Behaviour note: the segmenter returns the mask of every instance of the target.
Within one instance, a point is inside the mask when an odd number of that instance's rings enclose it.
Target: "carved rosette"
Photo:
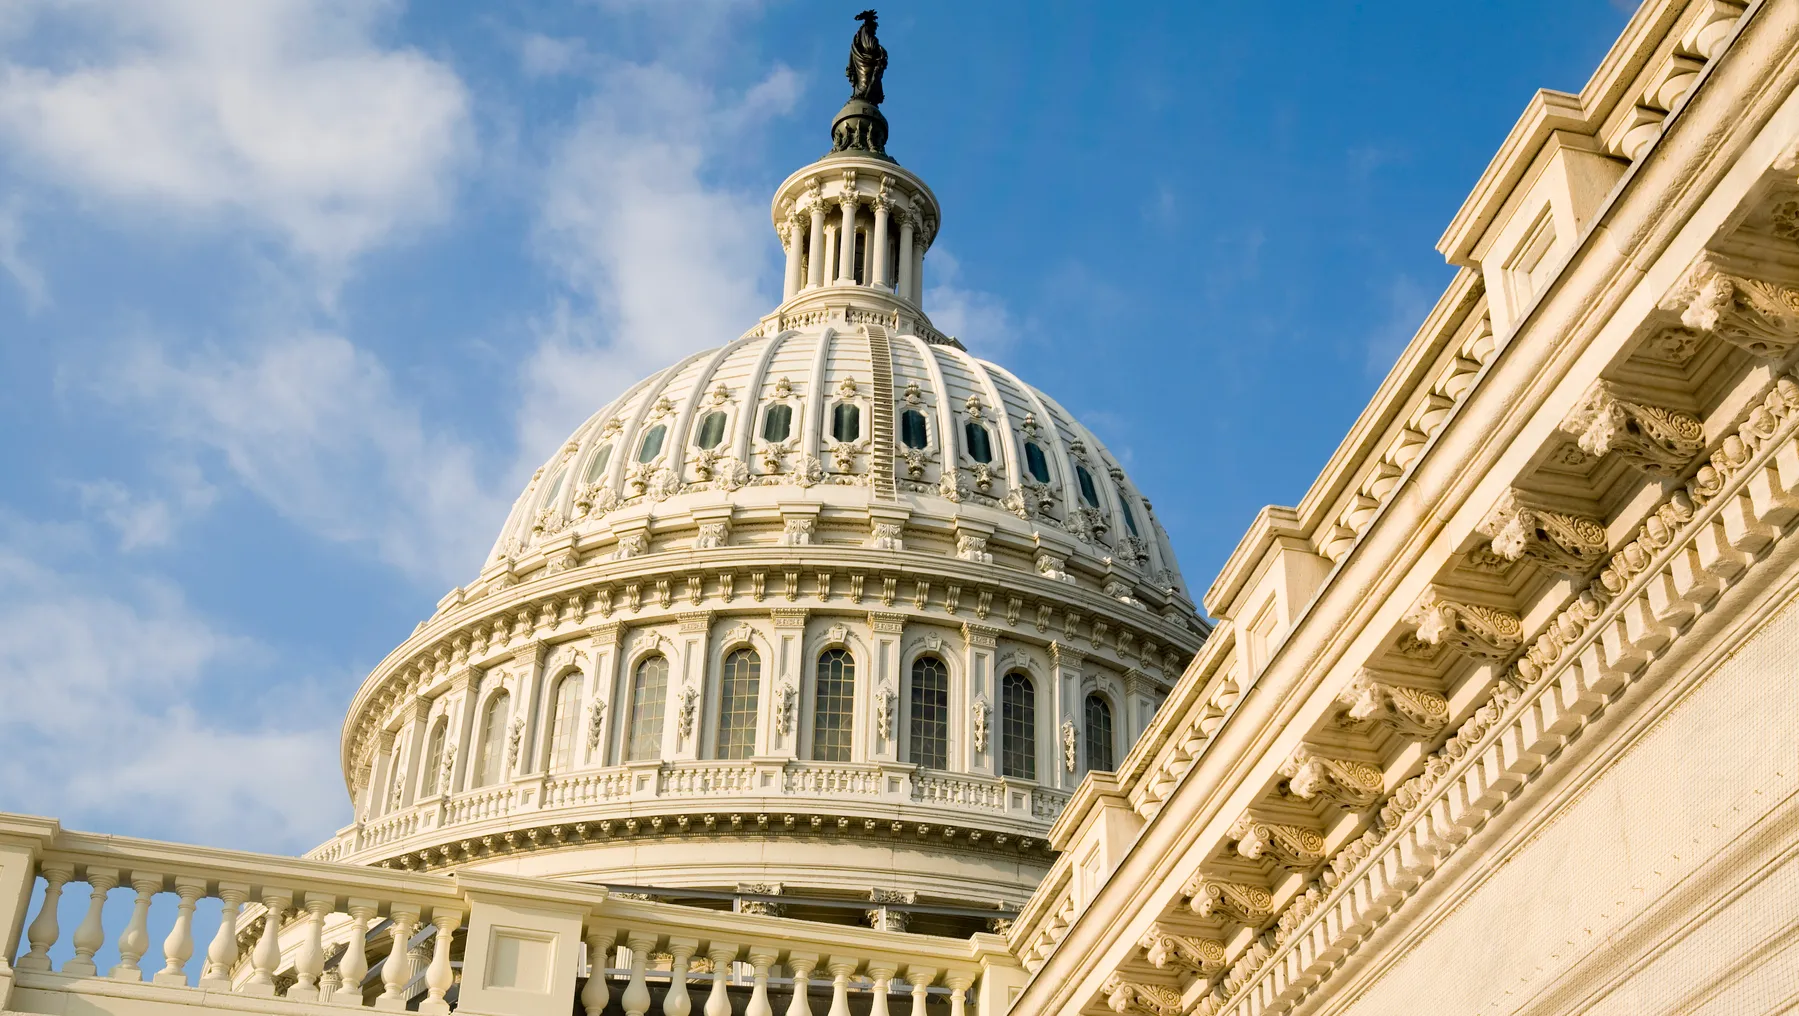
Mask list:
[[[1301,745],[1278,771],[1286,779],[1288,791],[1294,796],[1306,800],[1320,799],[1354,811],[1368,807],[1377,801],[1385,788],[1382,773],[1376,766],[1364,762],[1319,756]]]
[[[1194,877],[1183,887],[1183,893],[1189,897],[1188,909],[1201,918],[1219,917],[1234,923],[1250,926],[1258,926],[1273,916],[1273,901],[1270,891],[1258,886],[1240,884],[1209,878],[1202,874]]]
[[[1324,841],[1322,835],[1315,830],[1299,826],[1262,821],[1245,815],[1233,825],[1230,835],[1236,842],[1237,853],[1250,860],[1267,858],[1281,868],[1301,872],[1309,870],[1324,861]]]
[[[1490,539],[1492,552],[1507,561],[1517,561],[1527,557],[1554,572],[1574,576],[1585,575],[1604,560],[1608,551],[1606,529],[1597,519],[1555,511],[1529,504],[1514,491],[1509,491],[1476,530]]]
[[[1209,939],[1181,934],[1158,924],[1153,924],[1140,938],[1139,943],[1149,963],[1160,970],[1177,970],[1208,977],[1220,972],[1225,967],[1226,959],[1223,943]]]
[[[1446,645],[1477,661],[1502,662],[1515,653],[1523,643],[1521,621],[1515,614],[1485,605],[1463,603],[1445,598],[1435,589],[1428,589],[1403,620],[1415,625],[1418,639],[1434,646]]]
[[[1638,470],[1657,476],[1678,474],[1703,450],[1704,434],[1700,420],[1685,412],[1626,398],[1609,382],[1599,381],[1561,424],[1564,432],[1574,437],[1581,451],[1596,458],[1614,452]]]
[[[1343,720],[1352,725],[1375,723],[1384,724],[1403,736],[1419,740],[1431,739],[1444,729],[1449,719],[1448,703],[1443,696],[1430,691],[1382,682],[1373,672],[1363,671],[1338,695],[1337,703],[1345,708]]]
[[[1183,1012],[1180,992],[1168,987],[1128,981],[1114,973],[1106,981],[1102,990],[1106,997],[1107,1005],[1116,1013],[1140,1016],[1179,1016]]]
[[[1701,255],[1661,302],[1663,310],[1680,312],[1682,324],[1697,331],[1710,333],[1757,356],[1781,358],[1799,342],[1799,288],[1785,282],[1769,281],[1725,268],[1712,255]]]

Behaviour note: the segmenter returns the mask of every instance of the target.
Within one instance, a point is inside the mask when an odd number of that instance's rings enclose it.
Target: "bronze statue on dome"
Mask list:
[[[889,161],[894,161],[884,153],[889,127],[878,105],[884,101],[883,77],[888,61],[887,53],[877,37],[877,13],[866,9],[855,17],[863,23],[853,38],[846,73],[852,89],[851,96],[832,121],[832,152],[847,152],[871,155]]]
[[[852,98],[880,105],[884,100],[882,78],[888,62],[887,52],[877,38],[877,13],[873,10],[865,10],[855,17],[862,25],[853,38],[846,74],[852,86]]]

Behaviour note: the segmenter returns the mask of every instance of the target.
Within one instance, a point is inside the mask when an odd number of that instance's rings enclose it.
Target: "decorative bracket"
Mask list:
[[[1598,519],[1555,511],[1530,503],[1514,489],[1504,494],[1490,514],[1476,529],[1480,534],[1490,539],[1493,553],[1508,562],[1527,557],[1556,573],[1573,576],[1585,575],[1603,561],[1608,551],[1606,529]]]
[[[1768,281],[1725,266],[1716,255],[1701,254],[1659,304],[1663,310],[1680,312],[1682,324],[1697,331],[1710,333],[1757,356],[1777,359],[1785,356],[1799,341],[1799,288],[1787,281]]]
[[[1243,857],[1254,860],[1266,857],[1281,868],[1298,872],[1308,871],[1325,860],[1323,836],[1315,830],[1299,826],[1261,821],[1246,814],[1231,827],[1230,835],[1236,842],[1236,850]]]
[[[1434,586],[1426,590],[1404,620],[1416,626],[1417,636],[1422,642],[1435,646],[1448,645],[1474,660],[1486,662],[1503,662],[1516,652],[1522,643],[1522,625],[1517,615],[1497,608],[1448,600]]]
[[[1279,774],[1287,779],[1287,789],[1295,797],[1305,800],[1321,799],[1350,810],[1357,810],[1369,807],[1379,799],[1384,789],[1384,780],[1380,769],[1370,763],[1318,756],[1301,744],[1279,769]]]
[[[1425,690],[1384,683],[1372,672],[1364,670],[1338,695],[1337,702],[1346,708],[1342,718],[1352,724],[1383,723],[1402,736],[1418,740],[1430,740],[1443,730],[1449,719],[1448,705],[1444,696]]]
[[[1189,897],[1188,909],[1201,918],[1220,917],[1235,923],[1253,927],[1257,927],[1273,916],[1272,894],[1264,888],[1217,880],[1201,874],[1193,877],[1183,888],[1183,893]]]
[[[1563,421],[1562,430],[1574,438],[1581,451],[1596,458],[1614,452],[1639,471],[1658,476],[1678,475],[1704,447],[1704,431],[1699,420],[1685,412],[1625,398],[1613,383],[1600,380]]]
[[[1222,943],[1210,939],[1178,934],[1158,924],[1153,924],[1140,938],[1139,943],[1151,965],[1161,970],[1173,969],[1207,977],[1222,971],[1227,961]]]

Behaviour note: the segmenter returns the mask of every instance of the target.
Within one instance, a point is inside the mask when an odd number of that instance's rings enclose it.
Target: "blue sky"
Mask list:
[[[630,382],[689,351],[728,342],[777,301],[780,251],[766,215],[774,184],[825,150],[857,3],[373,2],[366,0],[17,0],[0,7],[0,600],[0,809],[53,814],[75,827],[263,849],[303,850],[348,819],[335,748],[340,713],[360,677],[453,587],[472,576],[527,475],[582,419]],[[1298,499],[1451,275],[1432,245],[1536,87],[1578,90],[1628,16],[1604,0],[1473,1],[1451,4],[1061,4],[916,2],[882,11],[892,154],[932,184],[946,211],[927,269],[927,307],[940,327],[1054,395],[1104,437],[1158,508],[1197,596],[1261,504]]]

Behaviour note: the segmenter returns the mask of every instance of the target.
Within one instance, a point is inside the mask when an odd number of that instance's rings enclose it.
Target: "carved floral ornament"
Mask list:
[[[1106,980],[1103,989],[1109,1007],[1116,1013],[1140,1016],[1179,1016],[1183,1012],[1182,997],[1179,991],[1165,986],[1132,982],[1114,973]]]
[[[1211,939],[1185,934],[1158,923],[1152,925],[1138,940],[1150,964],[1160,970],[1177,970],[1200,976],[1212,976],[1225,968],[1226,956],[1222,943]]]
[[[1680,313],[1682,325],[1703,333],[1710,333],[1757,356],[1781,358],[1799,342],[1799,289],[1790,271],[1781,271],[1770,265],[1757,265],[1754,270],[1730,264],[1709,252],[1700,256],[1660,303],[1662,309]],[[1761,277],[1770,274],[1789,277],[1774,281]]]
[[[1528,558],[1557,573],[1576,576],[1589,572],[1602,560],[1608,550],[1605,526],[1596,519],[1557,511],[1534,505],[1515,489],[1507,492],[1476,530],[1491,541],[1491,550],[1498,557],[1508,562]]]
[[[1418,639],[1430,645],[1447,645],[1474,660],[1500,663],[1508,658],[1521,646],[1522,634],[1521,622],[1515,614],[1489,606],[1459,602],[1445,598],[1435,587],[1427,590],[1403,620],[1416,626]]]
[[[1658,476],[1673,475],[1683,471],[1704,446],[1703,425],[1689,413],[1634,399],[1612,382],[1598,381],[1564,421],[1561,430],[1573,437],[1581,452],[1596,458],[1615,452],[1619,457],[1642,472]]]

